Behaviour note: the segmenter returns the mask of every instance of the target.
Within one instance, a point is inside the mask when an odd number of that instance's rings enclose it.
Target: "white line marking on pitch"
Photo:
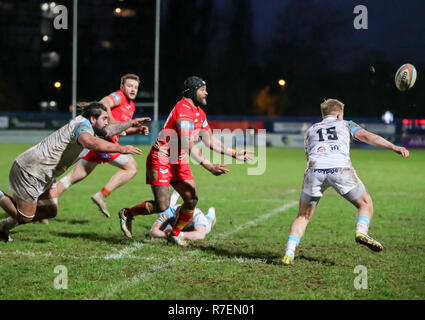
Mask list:
[[[253,220],[247,222],[239,226],[233,230],[216,235],[211,237],[213,239],[218,239],[226,237],[241,230],[245,229],[253,225],[255,225],[277,214],[285,211],[298,204],[298,202],[294,201],[290,201],[290,202],[282,206],[275,209],[270,212],[260,216],[257,218]]]
[[[140,274],[134,275],[131,279],[124,281],[120,282],[118,285],[112,286],[107,289],[103,291],[96,297],[93,299],[107,299],[122,290],[127,289],[137,284],[141,281],[146,279],[154,275],[159,271],[163,269],[171,266],[180,262],[188,259],[188,256],[181,256],[177,259],[172,259],[168,262],[162,265],[158,265],[152,270],[148,272],[144,272]],[[229,232],[219,234],[214,238],[223,238],[235,233],[239,231],[247,228],[259,222],[261,222],[277,214],[285,211],[293,207],[299,203],[295,201],[290,201],[290,202],[267,213],[253,220],[247,222],[233,230]],[[199,253],[196,251],[191,251],[186,254],[189,255],[193,255]],[[238,258],[235,258],[235,261],[239,261],[243,263],[246,260]]]
[[[166,268],[170,268],[178,263],[189,260],[191,258],[188,256],[182,256],[182,257],[170,259],[167,263],[160,265],[155,266],[151,271],[141,273],[134,276],[130,279],[122,282],[115,286],[111,286],[107,289],[98,295],[95,299],[107,299],[109,298],[118,292],[129,288],[135,285],[141,281],[145,280],[153,276],[160,271]],[[229,259],[217,259],[215,260],[203,258],[197,258],[197,261],[212,263],[222,263],[235,262],[241,264],[245,264],[249,263],[254,264],[259,264],[266,263],[266,260],[258,258],[258,259],[253,258],[253,259],[237,257],[234,257]],[[196,251],[191,251],[186,254],[189,255],[195,255],[200,254]]]
[[[129,246],[125,247],[115,254],[110,254],[105,256],[104,259],[108,259],[106,260],[113,259],[120,259],[126,257],[130,256],[129,255],[143,246],[143,243],[139,242],[133,242],[131,246]]]
[[[99,259],[105,260],[112,259],[127,259],[150,260],[155,260],[155,257],[137,256],[129,254],[133,252],[137,249],[129,250],[125,248],[117,254],[111,254],[106,256],[102,255],[82,256],[69,255],[61,253],[55,254],[43,252],[22,251],[18,250],[12,251],[0,251],[0,255],[14,255],[30,257],[39,257],[54,258],[69,259],[73,259],[77,260],[80,259],[84,260]],[[124,249],[126,254],[119,255]]]

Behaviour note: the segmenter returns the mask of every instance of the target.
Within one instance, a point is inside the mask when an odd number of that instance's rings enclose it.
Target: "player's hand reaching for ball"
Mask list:
[[[138,127],[142,126],[142,124],[146,123],[151,121],[151,118],[149,117],[146,117],[142,118],[136,118],[132,120],[132,126],[134,127]]]
[[[237,160],[244,161],[252,160],[252,157],[248,156],[254,154],[254,151],[243,149],[241,150],[237,150],[235,153],[235,157]]]
[[[140,126],[142,127],[137,127],[137,133],[143,135],[148,135],[149,133],[149,127],[145,126]]]
[[[227,165],[223,164],[213,164],[211,168],[209,170],[213,175],[218,176],[222,174],[224,174],[229,172],[231,171],[224,167]]]
[[[142,151],[138,148],[135,147],[131,145],[124,145],[126,146],[121,146],[121,150],[120,153],[125,154],[133,154],[138,155],[142,154]]]
[[[395,152],[402,155],[404,159],[405,158],[409,157],[409,152],[406,148],[398,146],[395,146],[391,149]]]

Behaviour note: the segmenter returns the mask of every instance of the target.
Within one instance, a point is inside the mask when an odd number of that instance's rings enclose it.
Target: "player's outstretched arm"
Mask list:
[[[249,155],[254,153],[254,151],[244,149],[240,150],[236,150],[229,147],[226,147],[224,143],[220,140],[215,138],[212,133],[211,129],[200,133],[203,143],[209,148],[217,153],[224,154],[242,161],[253,160]]]
[[[406,148],[394,145],[394,144],[380,136],[370,132],[364,129],[359,129],[361,130],[357,130],[354,134],[355,138],[365,143],[378,147],[386,148],[391,150],[397,153],[402,155],[404,159],[405,158],[409,157],[409,152]]]
[[[116,123],[108,124],[105,129],[106,133],[105,137],[109,137],[123,132],[132,127],[141,127],[143,123],[150,122],[151,118],[147,117],[145,118],[138,118],[125,122],[120,122]]]
[[[149,133],[149,127],[145,126],[142,126],[138,127],[133,127],[129,128],[125,131],[126,135],[133,135],[137,134],[144,135],[148,135]]]
[[[96,152],[118,153],[127,154],[134,154],[139,155],[143,152],[139,148],[129,145],[122,146],[118,144],[111,143],[105,140],[95,137],[88,133],[83,133],[78,137],[78,141],[83,147]]]
[[[184,232],[183,238],[186,240],[203,240],[206,236],[206,227],[204,226],[196,226],[194,229],[194,231],[190,231]]]
[[[188,152],[191,158],[201,165],[207,170],[211,172],[214,175],[218,176],[222,174],[230,172],[230,170],[226,169],[224,164],[213,164],[205,158],[200,150],[196,146],[193,140],[188,136],[181,136],[181,140],[182,148],[185,148],[186,152]]]

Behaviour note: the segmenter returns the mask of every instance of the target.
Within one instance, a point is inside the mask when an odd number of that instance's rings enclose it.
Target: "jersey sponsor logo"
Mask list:
[[[337,168],[334,168],[330,169],[315,169],[312,171],[316,173],[331,174],[338,173],[338,169]]]
[[[179,114],[179,118],[180,117],[192,118],[190,116],[183,114]]]
[[[197,113],[196,112],[196,116],[199,116],[201,114]]]
[[[322,153],[327,151],[325,146],[320,146],[317,148],[317,152],[319,153]]]
[[[194,128],[194,124],[192,122],[188,121],[181,121],[179,125],[180,129],[186,129],[193,130]]]
[[[169,169],[161,169],[160,167],[159,171],[163,174],[164,174],[168,173]],[[163,182],[162,180],[161,182]]]
[[[167,183],[170,181],[166,180],[159,180],[159,182],[163,183]]]
[[[329,145],[329,150],[332,152],[340,152],[341,150],[341,146],[338,144],[333,144]]]

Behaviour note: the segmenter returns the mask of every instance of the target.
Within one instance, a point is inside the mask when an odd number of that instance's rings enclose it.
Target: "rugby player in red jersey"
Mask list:
[[[243,161],[251,160],[248,154],[253,152],[245,150],[235,150],[227,147],[219,140],[213,137],[212,132],[208,124],[206,114],[201,108],[207,106],[207,93],[205,81],[198,77],[192,76],[185,80],[184,85],[183,97],[172,110],[156,141],[152,146],[146,161],[146,183],[150,184],[155,200],[145,201],[131,208],[124,208],[119,211],[120,225],[122,231],[127,237],[132,238],[132,219],[138,215],[147,215],[164,211],[170,206],[169,186],[171,185],[181,196],[184,202],[180,208],[172,231],[168,239],[172,242],[184,247],[186,243],[179,235],[192,216],[198,200],[194,179],[188,162],[187,153],[196,162],[216,176],[229,172],[223,164],[213,164],[205,158],[195,144],[198,136],[205,145],[216,152],[230,156]]]
[[[89,151],[86,156],[75,165],[72,171],[58,182],[58,196],[62,194],[68,188],[72,185],[84,179],[95,169],[98,164],[108,163],[121,169],[114,174],[102,190],[91,196],[92,200],[106,217],[110,217],[106,204],[106,199],[113,191],[126,183],[136,175],[137,171],[137,163],[131,155],[126,155],[118,153],[101,153],[93,151]],[[100,102],[106,107],[111,123],[125,122],[131,120],[135,111],[135,107],[134,100],[138,92],[140,80],[138,76],[134,74],[127,74],[121,77],[121,82],[120,89],[103,98]],[[143,134],[147,135],[149,132],[149,128],[145,126],[128,128],[123,135],[139,134]],[[109,141],[118,144],[120,135],[108,138]]]

